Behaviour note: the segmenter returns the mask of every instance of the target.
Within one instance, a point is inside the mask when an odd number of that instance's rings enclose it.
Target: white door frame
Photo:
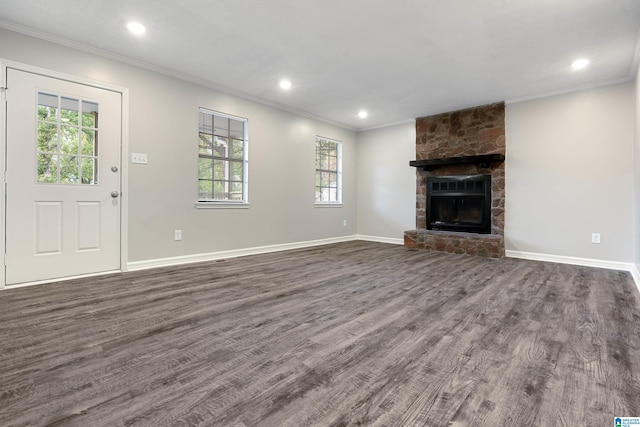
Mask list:
[[[0,70],[1,74],[0,85],[0,166],[0,208],[0,290],[5,289],[6,276],[5,267],[6,241],[6,176],[4,172],[7,158],[7,126],[6,122],[7,114],[6,98],[10,96],[10,90],[7,86],[7,69],[13,69],[84,85],[120,93],[122,97],[121,144],[120,158],[121,174],[121,196],[120,225],[121,229],[120,242],[120,271],[126,271],[128,259],[128,160],[129,147],[128,143],[129,127],[129,88],[104,83],[77,76],[46,69],[0,58]],[[26,285],[15,285],[10,288],[20,287]],[[52,280],[58,281],[63,279]]]

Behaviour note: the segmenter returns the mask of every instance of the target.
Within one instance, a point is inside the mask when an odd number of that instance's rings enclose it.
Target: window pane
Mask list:
[[[213,178],[217,180],[224,180],[228,179],[228,162],[223,160],[214,160],[214,163]]]
[[[201,179],[213,179],[213,164],[211,159],[205,158],[199,158],[199,172],[198,177]]]
[[[230,137],[232,138],[244,140],[244,122],[238,120],[230,119]]]
[[[61,123],[66,123],[75,125],[79,125],[79,113],[78,115],[79,107],[79,101],[76,99],[62,97],[61,102],[61,106],[60,119]]]
[[[60,183],[71,184],[75,184],[79,183],[79,177],[80,177],[78,165],[78,158],[74,156],[60,156]]]
[[[209,134],[204,133],[200,132],[199,135],[199,154],[203,154],[206,155],[211,156],[213,152],[212,150],[213,144],[212,140],[212,136]]]
[[[94,185],[98,184],[97,177],[97,159],[84,157],[81,160],[81,165],[82,169],[81,174],[81,184]]]
[[[67,154],[78,154],[79,134],[77,127],[67,126],[60,126],[60,148],[62,153]]]
[[[212,181],[204,180],[200,180],[199,183],[199,199],[212,199],[213,197],[213,183]]]
[[[322,182],[323,186],[331,186],[332,183],[335,183],[336,178],[335,174],[327,172],[323,172],[322,175]]]
[[[38,93],[38,119],[42,121],[57,122],[58,102],[58,97],[54,95],[51,95],[43,93]]]
[[[45,183],[57,183],[58,165],[58,156],[54,154],[38,154],[38,182]]]
[[[244,144],[243,140],[232,139],[232,146],[231,155],[230,157],[238,159],[243,159],[244,152],[243,148]]]
[[[230,179],[234,181],[242,181],[243,179],[243,163],[241,162],[231,162],[231,174]]]
[[[93,130],[82,130],[82,154],[84,155],[97,156],[97,131]]]
[[[213,155],[217,157],[228,157],[228,140],[229,139],[216,136],[214,137],[213,146]]]
[[[85,127],[98,128],[98,113],[99,107],[97,103],[86,101],[82,101],[82,126]]]
[[[329,170],[338,172],[337,171],[337,157],[332,157],[332,156],[327,158],[327,163],[328,161],[327,168]]]
[[[38,151],[43,152],[57,152],[58,136],[57,129],[57,125],[54,124],[38,123]]]
[[[224,117],[214,116],[214,135],[216,135],[224,137],[228,137],[229,135],[229,119]]]
[[[243,196],[243,183],[241,182],[231,182],[230,185],[230,192],[229,199],[232,200],[242,200]]]
[[[228,181],[214,181],[214,185],[213,187],[214,193],[213,197],[214,199],[223,200],[227,200],[227,196],[228,192],[227,189],[228,185]]]
[[[199,117],[199,132],[203,133],[212,134],[213,132],[213,116],[210,114],[205,113],[201,111],[200,110]]]
[[[327,201],[331,201],[333,202],[337,201],[337,188],[330,188],[328,193],[329,195],[329,200]]]

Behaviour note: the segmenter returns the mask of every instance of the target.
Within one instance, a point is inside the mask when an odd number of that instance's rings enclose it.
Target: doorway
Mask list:
[[[7,67],[6,72],[6,185],[5,284],[9,286],[103,272],[121,270],[121,234],[122,202],[121,198],[122,96],[120,92],[28,71]]]

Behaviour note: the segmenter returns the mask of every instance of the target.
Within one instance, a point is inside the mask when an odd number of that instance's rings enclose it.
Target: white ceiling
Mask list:
[[[71,42],[113,53],[215,88],[356,129],[368,129],[424,116],[504,100],[526,99],[633,79],[639,61],[640,0],[217,0],[55,0],[0,0],[0,26],[40,37]],[[126,22],[136,19],[147,27],[146,35],[136,38],[125,29]],[[592,62],[584,71],[571,71],[570,62],[579,57],[589,58]],[[287,77],[294,84],[289,91],[280,90],[278,81]],[[365,120],[356,115],[362,108],[370,113]]]

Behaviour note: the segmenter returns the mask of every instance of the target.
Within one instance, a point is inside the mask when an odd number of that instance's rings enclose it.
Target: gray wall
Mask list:
[[[415,229],[415,208],[416,174],[415,168],[409,167],[409,161],[415,159],[415,123],[411,122],[394,126],[362,132],[358,136],[358,234],[402,240],[404,230]]]
[[[632,228],[633,138],[633,84],[628,83],[507,105],[506,116],[507,157],[506,162],[506,249],[541,254],[631,263],[633,250]],[[591,233],[601,233],[601,244],[591,244]]]
[[[355,132],[315,120],[306,118],[257,103],[88,53],[0,29],[0,58],[19,62],[102,82],[130,88],[129,152],[148,153],[149,165],[129,165],[129,246],[129,261],[136,261],[298,242],[352,235],[356,233],[357,211],[356,201],[357,157]],[[197,148],[198,106],[249,118],[249,209],[196,209],[197,189]],[[315,134],[343,141],[343,208],[314,208]],[[173,229],[182,229],[183,240],[177,243],[173,240]],[[342,227],[346,218],[348,226]]]

